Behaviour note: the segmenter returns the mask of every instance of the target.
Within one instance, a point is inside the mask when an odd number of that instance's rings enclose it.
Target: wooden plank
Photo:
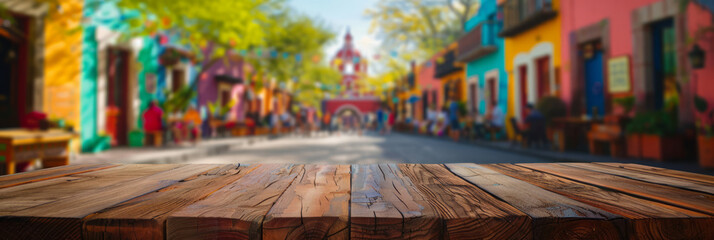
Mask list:
[[[453,173],[493,195],[527,214],[533,219],[533,234],[535,239],[619,239],[625,230],[625,223],[621,216],[614,214],[543,189],[528,183],[475,164],[447,164],[446,167]]]
[[[561,163],[563,165],[609,174],[636,180],[665,185],[680,188],[711,194],[714,194],[714,184],[710,184],[690,181],[682,179],[653,174],[643,173],[644,172],[633,171],[605,165],[601,165],[589,163]]]
[[[518,164],[518,165],[579,181],[594,185],[611,189],[642,197],[651,199],[705,213],[714,215],[714,196],[708,194],[691,191],[683,189],[639,181],[617,176],[556,164],[547,164],[533,163],[531,164]]]
[[[506,203],[496,198],[449,172],[443,165],[419,164],[399,164],[400,169],[424,195],[426,199],[434,208],[443,220],[444,228],[444,238],[455,239],[532,239],[532,221],[527,215]]]
[[[233,165],[225,165],[197,176],[190,178],[155,192],[153,192],[91,215],[85,218],[83,228],[83,235],[85,239],[120,239],[127,236],[138,239],[164,239],[165,221],[170,214],[180,209],[204,198],[219,189],[235,181],[250,171],[251,167],[240,167]]]
[[[350,188],[350,165],[306,165],[304,170],[281,196],[267,214],[263,226],[263,239],[349,239],[349,214]]]
[[[167,239],[221,239],[225,238],[238,239],[259,239],[261,235],[262,222],[271,207],[279,197],[303,169],[303,165],[258,165],[250,172],[236,181],[220,189],[206,198],[180,210],[170,215],[166,223]]]
[[[179,165],[122,165],[113,168],[76,174],[67,176],[0,189],[0,216],[36,206],[49,203],[79,194],[85,191],[100,188],[154,174],[179,167]]]
[[[714,235],[714,229],[710,227],[714,222],[714,218],[709,215],[637,197],[621,192],[604,189],[599,187],[578,182],[562,177],[510,164],[483,165],[504,174],[532,184],[542,188],[622,216],[627,220],[627,234],[629,239],[712,239]]]
[[[374,164],[370,165],[352,165],[352,182],[350,222],[351,231],[350,235],[352,239],[397,239],[414,238],[429,239],[440,238],[442,234],[442,223],[437,212],[427,201],[425,196],[421,194],[408,178],[404,177],[398,166],[394,164]]]
[[[90,214],[142,195],[171,185],[182,180],[217,167],[216,165],[186,165],[127,181],[122,181],[108,186],[91,189],[45,204],[7,214],[0,218],[0,226],[3,226],[0,235],[12,239],[78,239],[82,237],[82,219]]]
[[[648,173],[679,178],[686,179],[691,181],[702,182],[710,184],[714,184],[714,176],[687,172],[674,170],[663,168],[641,165],[637,164],[623,163],[594,163],[596,164],[605,165],[630,170],[644,172]]]
[[[71,165],[49,168],[28,172],[19,173],[10,175],[0,176],[0,188],[4,188],[23,184],[51,179],[84,172],[95,171],[117,166],[118,165],[106,164],[79,164],[75,165]]]

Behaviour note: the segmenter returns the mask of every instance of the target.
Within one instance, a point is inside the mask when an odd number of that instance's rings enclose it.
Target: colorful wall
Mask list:
[[[74,126],[76,130],[81,130],[80,121],[80,86],[82,46],[82,33],[70,30],[80,27],[83,5],[83,0],[61,0],[62,11],[52,15],[46,19],[44,33],[45,38],[44,57],[44,64],[43,111],[47,113],[50,119],[64,119],[66,124]],[[79,141],[73,141],[71,148],[75,150],[79,150]]]
[[[508,100],[508,75],[504,66],[505,58],[505,46],[504,39],[497,36],[500,29],[501,24],[493,24],[491,29],[485,26],[482,29],[482,42],[486,45],[492,45],[496,47],[497,51],[470,62],[466,63],[465,73],[467,81],[470,84],[472,80],[476,80],[478,85],[477,98],[477,108],[479,114],[485,114],[489,105],[485,96],[486,90],[486,79],[491,78],[496,78],[497,99],[503,108]],[[465,31],[470,31],[479,24],[489,20],[489,16],[497,14],[498,8],[496,0],[484,0],[477,14],[467,22]]]
[[[709,1],[709,5],[690,3],[687,9],[687,27],[688,37],[702,49],[705,51],[705,64],[703,68],[698,70],[693,70],[690,74],[690,88],[694,90],[696,95],[700,96],[707,100],[709,104],[710,112],[714,107],[714,75],[714,31],[702,32],[701,29],[710,28],[714,27],[714,2]]]
[[[521,119],[520,113],[523,107],[521,103],[520,94],[521,85],[518,82],[520,75],[516,68],[517,66],[526,65],[528,82],[527,91],[528,92],[526,102],[535,104],[537,100],[536,84],[535,79],[536,74],[535,65],[535,60],[543,56],[550,55],[551,89],[555,94],[561,87],[555,82],[557,71],[561,65],[561,25],[562,11],[560,11],[560,4],[561,0],[553,0],[552,5],[554,10],[558,11],[558,15],[551,19],[527,30],[515,36],[505,38],[505,69],[508,75],[508,80],[509,84],[508,91],[508,102],[506,119],[514,118]],[[509,136],[512,136],[512,128],[507,123]]]

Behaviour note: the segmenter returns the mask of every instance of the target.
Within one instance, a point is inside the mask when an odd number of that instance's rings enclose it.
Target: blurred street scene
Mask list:
[[[714,0],[442,0],[333,1],[319,0],[217,0],[197,2],[184,0],[0,0],[0,173],[6,174],[79,163],[312,163],[329,164],[410,163],[518,163],[575,161],[588,162],[628,162],[711,174],[714,163]]]

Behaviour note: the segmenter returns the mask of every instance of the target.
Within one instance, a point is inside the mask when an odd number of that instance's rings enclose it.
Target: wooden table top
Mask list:
[[[714,239],[714,176],[703,175],[633,164],[603,163],[536,163],[487,165],[467,164],[291,165],[258,164],[254,165],[115,165],[107,164],[71,165],[0,177],[0,238],[19,239],[71,239],[120,238],[143,239],[214,239],[219,238],[262,239],[403,239],[654,239]]]
[[[0,129],[0,139],[8,139],[14,141],[26,141],[30,140],[35,141],[47,141],[68,140],[77,136],[77,134],[73,132],[69,132],[63,129],[50,129],[46,131],[37,130],[21,129]]]

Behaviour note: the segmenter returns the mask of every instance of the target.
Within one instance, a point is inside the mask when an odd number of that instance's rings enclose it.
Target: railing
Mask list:
[[[496,39],[497,23],[495,20],[488,20],[479,24],[459,40],[457,60],[461,62],[468,62],[496,51],[495,43]]]
[[[504,27],[500,35],[506,37],[515,35],[539,24],[557,15],[557,14],[553,9],[552,0],[506,0],[503,6]]]
[[[454,51],[455,50],[452,50],[443,55],[443,60],[440,64],[437,61],[434,78],[441,78],[453,72],[461,70],[461,68],[455,65],[456,63],[456,55]]]

